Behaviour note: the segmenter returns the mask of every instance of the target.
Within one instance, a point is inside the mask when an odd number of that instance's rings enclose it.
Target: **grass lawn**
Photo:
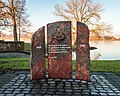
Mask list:
[[[6,72],[8,70],[30,70],[30,63],[29,58],[0,58],[0,73]],[[113,60],[109,61],[105,60],[99,60],[95,61],[91,61],[91,71],[98,72],[112,72],[120,74],[120,60]],[[74,59],[72,63],[73,65],[73,70],[75,70],[75,61]],[[46,65],[47,67],[47,63],[46,61]]]
[[[92,71],[101,72],[110,72],[119,73],[120,75],[120,60],[100,60],[98,61],[97,59],[96,61],[92,61],[91,65],[91,69]]]
[[[0,73],[3,73],[9,70],[29,70],[30,69],[29,64],[29,58],[0,58]]]

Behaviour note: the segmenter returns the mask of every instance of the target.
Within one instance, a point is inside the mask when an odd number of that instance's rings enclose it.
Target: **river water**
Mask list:
[[[96,47],[98,48],[94,50],[90,50],[90,56],[92,60],[120,60],[120,41],[98,41],[96,42],[92,41],[91,43],[90,41],[90,46]],[[73,60],[75,60],[76,56],[74,52],[73,54],[72,57],[73,55]]]

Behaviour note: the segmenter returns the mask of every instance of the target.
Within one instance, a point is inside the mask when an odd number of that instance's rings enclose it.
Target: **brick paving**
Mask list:
[[[62,95],[69,96],[120,96],[120,92],[119,87],[120,89],[119,82],[120,76],[117,75],[113,73],[93,73],[91,75],[91,81],[87,82],[88,81],[84,81],[76,80],[73,76],[73,79],[47,79],[49,78],[38,80],[30,80],[30,76],[29,72],[17,72],[13,73],[18,75],[16,76],[14,76],[14,78],[8,81],[5,85],[0,88],[0,96],[64,96]],[[112,76],[110,75],[112,74]]]

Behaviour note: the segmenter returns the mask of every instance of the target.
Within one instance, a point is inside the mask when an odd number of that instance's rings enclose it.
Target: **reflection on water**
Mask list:
[[[76,53],[74,52],[72,52],[72,60],[76,60]]]
[[[90,55],[92,56],[90,56],[92,60],[98,60],[101,56],[101,52],[100,54],[99,50],[95,51],[89,53],[92,53]]]
[[[119,52],[120,48],[120,41],[98,41],[96,42],[90,42],[90,46],[94,46],[98,48],[97,50],[92,50],[90,51],[91,59],[94,59],[93,57],[96,55],[96,57],[100,57],[95,59],[97,59],[102,60],[120,60],[120,50]]]
[[[90,50],[90,56],[92,60],[120,60],[120,41],[101,41],[93,42],[94,41],[90,42],[90,46],[96,47],[98,48],[94,50]],[[72,58],[74,61],[76,59],[76,55],[74,51],[72,54],[73,57]]]

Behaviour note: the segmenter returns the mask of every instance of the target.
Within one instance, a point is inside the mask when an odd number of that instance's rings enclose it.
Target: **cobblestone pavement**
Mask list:
[[[110,75],[111,77],[111,74],[115,77],[115,74],[110,73],[108,74],[109,73],[104,74],[92,73],[91,77],[91,81],[88,82],[86,81],[75,80],[73,76],[73,79],[48,79],[34,80],[30,80],[30,74],[28,73],[23,73],[25,72],[21,73],[20,73],[11,80],[0,89],[0,96],[52,96],[59,96],[63,95],[68,96],[120,96],[119,83],[119,82],[117,79],[116,83],[119,86],[115,87],[117,86],[108,80],[110,80],[112,79],[108,76],[106,75]],[[119,79],[117,76],[116,79],[118,78]]]

